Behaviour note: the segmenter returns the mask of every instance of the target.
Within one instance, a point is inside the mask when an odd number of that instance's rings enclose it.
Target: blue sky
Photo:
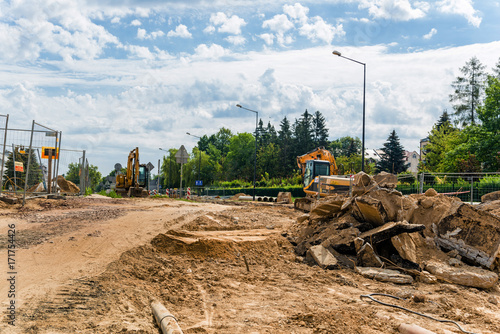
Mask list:
[[[254,114],[234,107],[237,103],[258,111],[265,124],[269,121],[277,127],[285,115],[292,121],[305,111],[321,111],[326,118],[331,140],[349,135],[361,137],[363,69],[360,65],[332,55],[334,49],[367,65],[366,105],[366,148],[380,148],[394,128],[407,150],[418,150],[419,139],[426,137],[444,109],[452,110],[448,97],[451,92],[451,83],[467,60],[476,55],[489,71],[500,59],[500,1],[444,0],[435,1],[381,0],[275,1],[192,1],[187,4],[183,1],[47,0],[0,1],[0,114],[9,114],[11,126],[29,128],[33,120],[63,132],[65,148],[86,150],[90,162],[106,175],[117,162],[124,163],[127,153],[136,146],[140,147],[142,161],[156,161],[162,154],[158,149],[185,146],[191,151],[197,139],[184,134],[210,135],[223,126],[236,132],[252,132],[254,125]]]

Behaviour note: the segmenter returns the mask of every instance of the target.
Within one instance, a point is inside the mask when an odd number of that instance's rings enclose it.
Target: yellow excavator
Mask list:
[[[139,164],[139,150],[137,146],[129,154],[127,162],[126,173],[122,174],[116,175],[116,185],[115,189],[116,193],[121,195],[124,197],[146,197],[150,194],[147,189],[149,173],[146,164]]]
[[[294,208],[304,211],[310,211],[311,205],[315,198],[328,196],[337,193],[345,193],[349,192],[351,181],[350,176],[337,176],[339,172],[335,159],[332,153],[323,147],[319,147],[314,150],[297,157],[297,164],[302,173],[304,184],[303,189],[307,196],[303,198],[295,199]],[[322,181],[320,184],[320,175]]]

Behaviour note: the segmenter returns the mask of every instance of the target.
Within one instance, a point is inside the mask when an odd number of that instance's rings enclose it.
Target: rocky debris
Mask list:
[[[496,273],[476,267],[473,267],[465,265],[458,267],[453,267],[441,262],[430,261],[425,265],[426,270],[440,279],[453,283],[461,285],[486,289],[491,288],[497,283],[499,277]]]
[[[491,201],[483,203],[482,203],[476,206],[476,208],[480,210],[485,211],[494,215],[499,216],[500,216],[500,200],[493,200],[495,201]]]
[[[390,173],[384,172],[382,172],[374,176],[374,180],[380,187],[385,188],[392,189],[396,188],[398,182],[397,177],[396,175]]]
[[[339,267],[337,259],[333,256],[331,252],[324,247],[320,245],[316,245],[309,248],[307,252],[306,259],[308,260],[312,260],[322,268],[327,269],[335,269]]]
[[[0,196],[0,201],[2,201],[8,204],[17,204],[18,202],[18,198],[14,197],[12,197],[2,196],[4,195]]]
[[[352,267],[356,263],[356,271],[361,272],[365,268],[403,268],[421,282],[436,283],[438,274],[433,266],[426,268],[428,263],[438,263],[460,277],[478,277],[477,271],[494,274],[482,279],[453,279],[454,283],[483,288],[495,281],[496,274],[487,270],[465,265],[462,261],[492,270],[500,264],[500,218],[494,214],[463,202],[460,199],[439,194],[432,188],[423,193],[404,196],[394,189],[394,176],[382,175],[373,178],[361,172],[354,177],[352,197],[338,196],[327,197],[313,203],[311,212],[300,217],[287,236],[289,240],[295,247],[297,255],[304,256],[313,247],[320,246],[331,254],[337,261],[336,266]]]
[[[291,192],[279,192],[277,198],[276,202],[279,203],[284,204],[288,204],[292,203],[292,199]]]
[[[71,181],[67,180],[61,175],[60,174],[57,178],[57,184],[62,192],[65,193],[78,193],[80,192],[80,188],[75,184]]]
[[[482,203],[489,202],[493,201],[500,200],[500,191],[497,191],[493,192],[486,194],[481,197],[481,201]]]
[[[355,270],[356,272],[365,277],[385,282],[389,282],[399,284],[410,284],[414,282],[412,276],[403,274],[400,272],[395,270],[375,268],[371,267],[356,267]]]

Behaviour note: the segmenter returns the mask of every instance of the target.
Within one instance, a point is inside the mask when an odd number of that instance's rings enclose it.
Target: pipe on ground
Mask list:
[[[151,303],[152,310],[157,323],[161,330],[163,334],[183,334],[181,329],[177,322],[177,320],[159,301],[155,300]]]

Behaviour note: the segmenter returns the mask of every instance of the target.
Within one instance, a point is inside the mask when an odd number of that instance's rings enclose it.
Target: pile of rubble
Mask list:
[[[500,206],[498,199],[490,204],[475,206],[462,202],[460,199],[439,194],[433,189],[428,189],[425,193],[406,196],[395,190],[397,179],[393,174],[382,173],[374,177],[361,172],[355,176],[352,197],[338,195],[321,199],[314,204],[311,212],[300,217],[288,234],[288,238],[295,246],[297,254],[307,261],[328,269],[347,267],[353,268],[362,275],[378,280],[404,284],[411,283],[415,280],[431,283],[441,280],[467,286],[482,288],[491,288],[497,283],[500,264],[500,217],[494,214]]]

